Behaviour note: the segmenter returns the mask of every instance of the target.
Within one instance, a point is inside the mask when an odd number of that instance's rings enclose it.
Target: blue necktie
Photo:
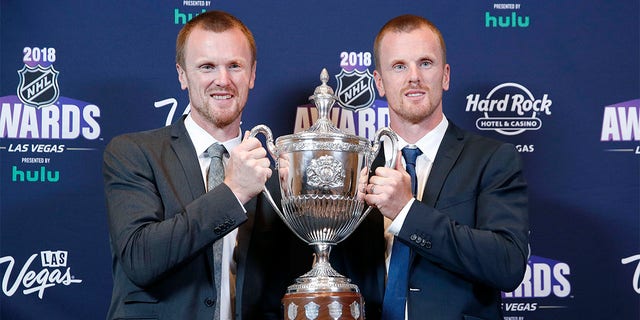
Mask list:
[[[383,302],[382,317],[383,320],[397,320],[404,319],[405,314],[406,296],[408,289],[408,278],[410,251],[409,247],[394,238],[390,263],[388,272],[387,283]],[[415,169],[417,157],[422,153],[416,146],[409,146],[402,149],[402,153],[406,163],[406,171],[410,174],[411,180],[412,193],[415,197],[417,193],[417,178]]]

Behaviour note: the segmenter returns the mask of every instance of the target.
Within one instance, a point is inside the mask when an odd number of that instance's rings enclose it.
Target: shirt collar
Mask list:
[[[212,143],[218,142],[223,144],[228,152],[238,145],[241,141],[240,129],[238,133],[238,136],[234,138],[224,142],[220,142],[215,139],[192,119],[190,112],[186,118],[184,122],[187,131],[196,151],[197,156],[202,156]]]
[[[444,115],[443,118],[439,124],[436,127],[421,138],[414,144],[422,151],[422,156],[426,156],[429,160],[433,161],[437,153],[438,149],[445,134],[449,123],[446,117]],[[402,137],[398,136],[398,147],[400,150],[410,144],[405,141]],[[391,156],[391,149],[390,145],[386,145],[385,152],[385,158],[390,160]]]
[[[434,160],[441,142],[446,132],[448,125],[448,120],[443,115],[443,118],[439,124],[432,130],[415,143],[415,144],[429,160],[433,161]],[[400,144],[401,148],[407,145],[407,143],[403,141],[404,144]]]

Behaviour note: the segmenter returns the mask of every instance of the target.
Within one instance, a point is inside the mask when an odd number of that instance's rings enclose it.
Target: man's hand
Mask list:
[[[249,137],[249,132],[246,131],[242,142],[230,152],[230,158],[225,169],[225,177],[224,182],[232,191],[243,204],[247,202],[253,197],[263,190],[266,182],[272,173],[270,166],[270,160],[266,157],[267,153],[261,144],[259,140],[254,137]]]
[[[409,175],[403,167],[402,161],[396,161],[396,168],[378,167],[375,171],[375,175],[369,179],[369,183],[366,187],[366,191],[365,200],[368,205],[378,208],[382,214],[392,220],[397,216],[402,209],[413,197],[411,189],[411,179]],[[399,155],[397,159],[403,159],[399,150]]]

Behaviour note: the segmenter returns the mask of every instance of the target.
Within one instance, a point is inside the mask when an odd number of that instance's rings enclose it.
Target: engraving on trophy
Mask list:
[[[353,319],[359,319],[360,315],[360,306],[358,302],[356,301],[354,301],[350,306],[351,315],[355,318]]]
[[[336,320],[342,315],[342,305],[337,301],[332,301],[328,306],[329,311],[329,315]]]
[[[313,320],[317,318],[319,314],[319,305],[313,302],[309,302],[309,303],[305,305],[305,314],[308,319]]]
[[[307,168],[307,183],[309,186],[326,189],[342,187],[345,176],[345,172],[341,162],[328,155],[325,156],[322,156],[317,159],[312,159],[309,166]]]
[[[294,303],[290,303],[287,309],[287,315],[289,320],[295,320],[295,319],[297,315],[298,306]]]
[[[304,142],[300,142],[296,143],[293,143],[289,145],[283,146],[280,151],[288,152],[310,150],[308,149],[313,148],[316,150],[338,151],[351,152],[363,152],[367,150],[365,147],[358,145],[353,145],[344,143],[326,142],[316,142],[312,143]]]

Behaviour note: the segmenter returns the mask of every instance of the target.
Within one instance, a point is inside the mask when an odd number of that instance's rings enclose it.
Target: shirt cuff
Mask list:
[[[388,227],[387,232],[388,232],[393,235],[396,236],[398,235],[407,216],[410,208],[413,203],[415,200],[415,198],[411,198]]]

